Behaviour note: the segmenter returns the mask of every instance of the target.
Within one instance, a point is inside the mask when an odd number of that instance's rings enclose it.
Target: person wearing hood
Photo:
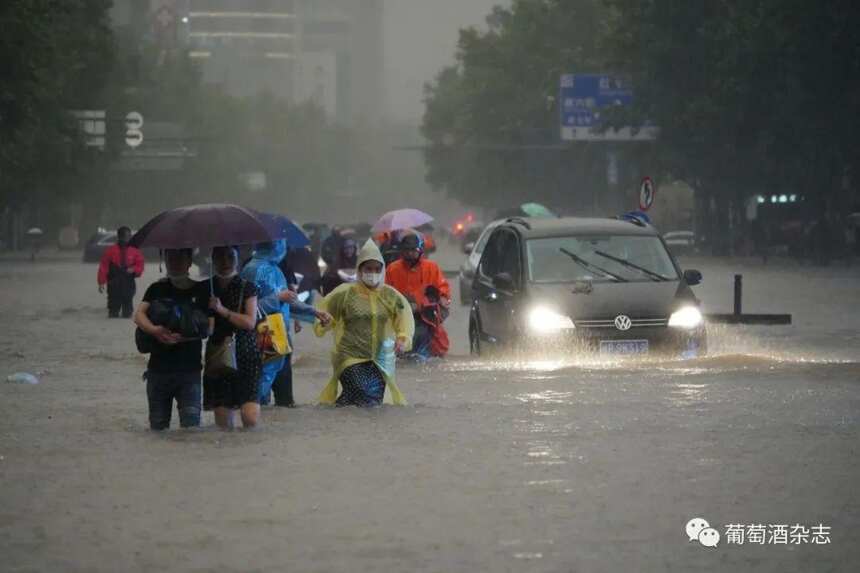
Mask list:
[[[133,307],[133,300],[136,289],[135,279],[141,276],[144,271],[144,258],[139,249],[129,245],[131,237],[131,230],[124,225],[117,230],[117,243],[105,250],[100,261],[97,277],[99,293],[103,293],[107,285],[108,318],[118,318],[121,312],[123,318],[132,317]]]
[[[384,402],[402,405],[407,402],[395,383],[395,353],[409,351],[412,343],[414,324],[409,304],[401,294],[384,283],[385,264],[380,250],[372,240],[368,240],[359,252],[356,268],[358,282],[342,284],[320,301],[320,308],[332,317],[329,324],[315,323],[315,334],[320,337],[333,330],[335,347],[332,352],[333,375],[318,399],[321,404],[376,406]]]
[[[409,301],[414,317],[416,325],[412,349],[413,357],[422,361],[432,356],[443,357],[449,349],[449,340],[443,322],[449,313],[451,293],[449,284],[437,263],[424,257],[424,244],[421,236],[414,232],[403,237],[400,244],[401,259],[389,265],[386,274],[386,283],[398,290]]]
[[[313,313],[318,320],[328,322],[328,316],[318,311],[311,306],[299,301],[296,292],[289,288],[285,277],[279,266],[287,251],[286,240],[277,240],[256,245],[251,259],[241,272],[242,278],[255,284],[258,292],[258,306],[263,314],[282,313],[285,324],[289,324],[291,311]],[[274,391],[276,406],[292,406],[292,376],[281,376],[282,384],[273,387],[277,375],[284,368],[291,368],[291,353],[284,358],[270,361],[263,365],[260,381],[260,404],[267,405],[270,399],[270,394]]]
[[[157,431],[169,429],[174,399],[176,403],[181,427],[186,428],[199,426],[201,411],[201,361],[202,343],[200,339],[186,340],[179,334],[171,331],[166,327],[153,324],[148,315],[150,304],[161,299],[192,306],[208,313],[209,285],[192,280],[189,276],[192,259],[192,249],[167,249],[165,253],[165,262],[168,277],[150,285],[134,315],[134,322],[145,333],[155,338],[156,342],[151,350],[146,372],[147,392],[150,428]]]

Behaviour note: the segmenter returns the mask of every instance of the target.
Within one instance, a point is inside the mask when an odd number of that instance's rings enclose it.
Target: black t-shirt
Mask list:
[[[197,372],[201,370],[202,340],[193,340],[172,345],[164,345],[157,342],[149,357],[148,370],[158,373],[182,373]],[[209,286],[208,282],[198,282],[188,289],[180,289],[175,286],[167,279],[162,279],[150,285],[143,296],[143,301],[149,303],[161,299],[171,299],[180,303],[187,303],[202,310],[208,314]]]

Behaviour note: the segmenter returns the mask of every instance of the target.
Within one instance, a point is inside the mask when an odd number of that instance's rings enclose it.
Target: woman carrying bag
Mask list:
[[[259,397],[259,387],[261,370],[261,358],[256,339],[257,305],[257,290],[255,285],[238,277],[238,251],[233,247],[216,247],[213,251],[213,291],[209,306],[215,316],[214,332],[206,345],[206,362],[203,379],[204,393],[204,408],[214,410],[216,424],[221,428],[228,429],[233,427],[234,413],[238,409],[244,428],[255,427],[258,423],[260,410]]]

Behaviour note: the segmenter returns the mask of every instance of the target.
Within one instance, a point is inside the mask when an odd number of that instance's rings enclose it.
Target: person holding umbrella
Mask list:
[[[229,337],[233,336],[235,341],[236,370],[225,373],[212,373],[208,367],[203,379],[204,393],[204,408],[214,410],[216,425],[223,429],[233,428],[235,415],[238,410],[244,428],[254,427],[258,424],[260,410],[259,395],[260,376],[262,368],[260,351],[257,346],[255,329],[257,317],[258,293],[255,283],[243,279],[238,275],[239,253],[235,247],[222,246],[213,249],[212,260],[214,274],[209,307],[215,316],[214,331],[207,344],[206,351],[207,362],[212,359],[220,345]]]
[[[156,342],[151,350],[145,374],[150,428],[155,431],[167,430],[170,426],[173,404],[175,400],[181,428],[192,428],[200,425],[201,407],[201,361],[202,341],[198,339],[186,340],[180,334],[171,331],[165,326],[155,325],[150,319],[148,313],[151,304],[157,301],[168,300],[204,311],[208,308],[209,294],[208,285],[189,278],[189,270],[192,263],[192,249],[166,249],[165,254],[167,277],[150,285],[134,315],[134,322],[145,333],[155,338]]]
[[[244,245],[275,241],[288,237],[297,232],[296,238],[302,238],[307,241],[300,229],[284,218],[257,212],[237,205],[225,204],[202,204],[181,207],[164,211],[145,224],[132,239],[132,245],[139,247],[153,247],[165,249],[185,249],[190,257],[192,248],[210,249],[222,245]],[[235,252],[231,247],[221,247],[218,256],[221,266],[218,291],[214,279],[210,284],[216,300],[211,301],[212,311],[221,318],[219,333],[225,337],[230,329],[236,329],[236,336],[248,326],[249,297],[241,290],[242,283],[237,283],[234,276],[227,280],[234,271],[230,270]],[[231,386],[230,394],[221,406],[229,410],[241,401],[242,396],[236,397]],[[253,407],[249,406],[243,421],[249,425],[256,423]],[[271,295],[275,298],[291,296],[276,291],[263,293],[258,290],[257,295],[261,298]],[[234,284],[240,285],[239,294],[234,296]],[[165,335],[165,341],[179,342]],[[257,280],[247,280],[258,287]],[[208,400],[214,407],[216,400]],[[269,301],[260,300],[260,306]],[[284,246],[278,260],[283,257]],[[198,345],[197,358],[198,362],[200,353]],[[275,268],[283,280],[283,275]],[[187,280],[187,267],[184,275]]]

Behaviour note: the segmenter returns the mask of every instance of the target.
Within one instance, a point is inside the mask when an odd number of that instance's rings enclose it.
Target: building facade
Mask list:
[[[240,96],[268,93],[297,102],[312,100],[325,109],[334,121],[351,124],[376,121],[380,116],[384,99],[382,10],[384,0],[116,0],[114,10],[114,21],[135,31],[143,41],[169,53],[182,52],[199,64],[204,82],[222,87],[229,94]]]

